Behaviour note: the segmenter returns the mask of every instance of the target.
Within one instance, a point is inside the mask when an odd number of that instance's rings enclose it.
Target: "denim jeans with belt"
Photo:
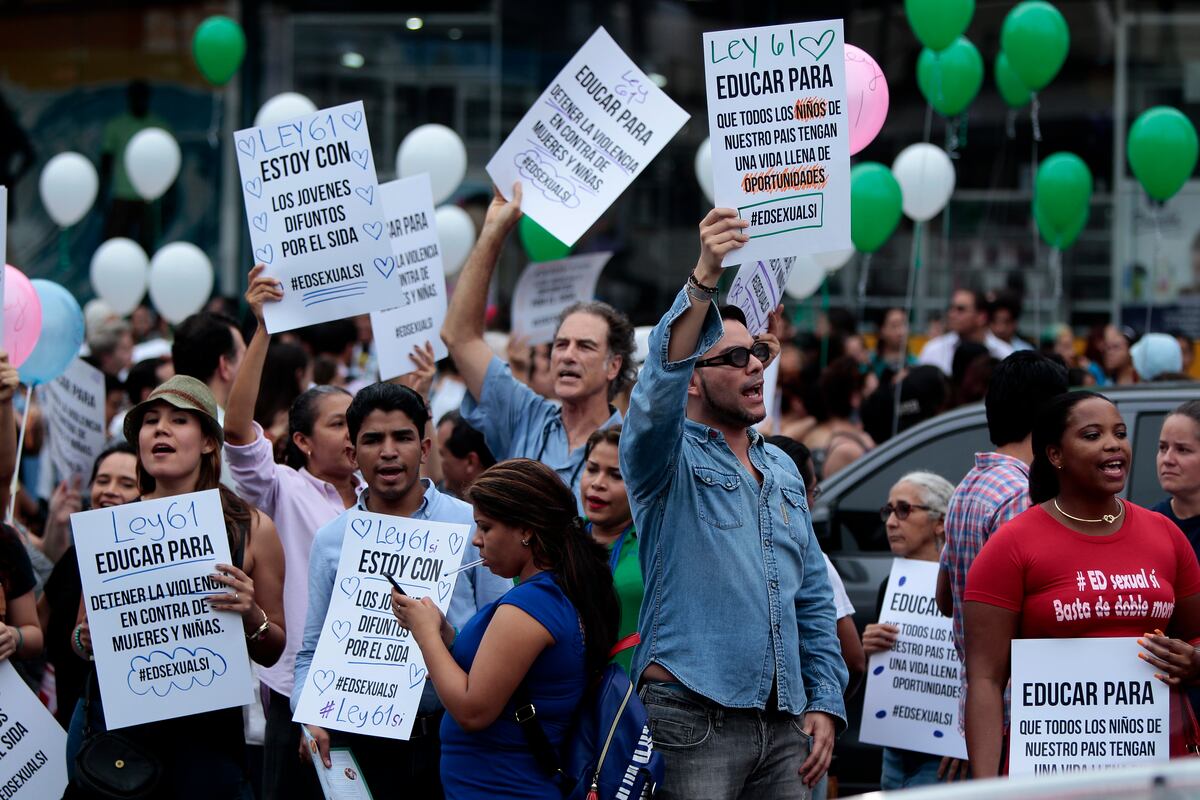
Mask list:
[[[801,729],[801,717],[776,710],[739,709],[722,707],[676,683],[647,682],[642,688],[641,695],[649,716],[655,747],[665,758],[665,777],[655,797],[663,800],[810,800],[810,791],[801,781],[799,770],[811,750],[812,738]]]

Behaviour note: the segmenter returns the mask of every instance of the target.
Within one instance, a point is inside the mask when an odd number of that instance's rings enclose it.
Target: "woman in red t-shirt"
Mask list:
[[[971,567],[966,584],[964,614],[968,683],[966,722],[969,758],[975,777],[994,777],[1001,766],[1004,711],[1003,692],[1009,679],[1011,640],[1019,638],[1141,637],[1147,654],[1138,654],[1161,671],[1158,677],[1172,686],[1200,675],[1200,657],[1189,642],[1200,640],[1200,563],[1183,535],[1167,518],[1117,498],[1125,485],[1131,458],[1126,426],[1115,406],[1106,397],[1088,392],[1072,392],[1056,397],[1038,412],[1032,432],[1033,462],[1029,473],[1032,507],[1005,525],[988,541]]]

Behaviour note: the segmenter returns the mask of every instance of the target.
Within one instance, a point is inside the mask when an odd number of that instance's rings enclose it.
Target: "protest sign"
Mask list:
[[[234,134],[254,260],[266,266],[266,274],[282,282],[283,300],[263,307],[267,331],[276,332],[396,306],[404,299],[400,283],[393,277],[398,265],[386,235],[382,205],[362,101],[357,101],[273,125],[241,130]]]
[[[102,372],[77,357],[59,377],[45,385],[43,401],[49,426],[49,441],[51,461],[58,476],[62,478],[74,477],[86,482],[97,457],[103,449],[106,441],[105,420],[105,380]]]
[[[66,754],[67,734],[17,673],[9,660],[0,662],[0,797],[9,800],[60,798],[67,787]]]
[[[446,288],[429,176],[424,173],[412,177],[393,181],[380,185],[380,193],[389,239],[397,264],[395,279],[401,287],[402,303],[396,307],[371,313],[371,323],[378,357],[381,380],[386,380],[412,371],[417,367],[408,355],[414,347],[428,343],[433,345],[435,360],[445,358],[449,353],[439,334],[447,309]]]
[[[690,117],[660,89],[628,57],[603,28],[598,28],[549,85],[488,163],[487,172],[504,196],[511,200],[514,183],[523,183],[522,211],[563,242],[572,246],[625,190]]]
[[[529,264],[518,280],[512,300],[512,335],[526,337],[530,346],[551,342],[557,330],[559,317],[564,310],[576,302],[592,300],[599,275],[613,254],[605,252],[573,256],[553,261]]]
[[[703,40],[715,206],[733,208],[751,224],[743,231],[751,238],[744,246],[730,252],[722,262],[726,266],[803,253],[826,252],[850,247],[850,167],[842,20],[831,20],[704,33]]]
[[[898,626],[900,630],[895,646],[889,651],[872,655],[869,662],[860,735],[860,741],[936,755],[967,759],[965,739],[959,734],[960,661],[952,637],[953,620],[940,614],[935,599],[939,563],[897,558],[893,562],[879,622]]]
[[[212,611],[204,598],[231,591],[211,578],[217,563],[232,563],[219,492],[211,490],[72,514],[71,520],[107,727],[111,729],[246,704],[253,699],[248,654],[241,618],[234,612]]]
[[[426,679],[425,660],[408,630],[401,628],[391,610],[389,575],[395,578],[408,595],[415,598],[430,597],[445,614],[449,604],[471,526],[404,518],[356,510],[349,512],[333,592],[317,647],[293,717],[295,721],[358,734],[408,740]]]
[[[796,257],[772,259],[767,262],[759,261],[742,263],[728,293],[727,302],[736,306],[745,313],[747,327],[750,334],[756,336],[766,331],[768,326],[768,316],[782,303],[783,293]]]
[[[1165,762],[1169,757],[1169,689],[1153,676],[1157,669],[1137,657],[1143,651],[1136,638],[1110,638],[1013,640],[1012,647],[1009,775],[1048,774]]]

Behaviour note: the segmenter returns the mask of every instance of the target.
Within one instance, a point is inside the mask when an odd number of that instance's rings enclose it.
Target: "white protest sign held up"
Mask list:
[[[1154,678],[1155,668],[1137,657],[1142,650],[1135,638],[1109,638],[1013,640],[1012,647],[1009,772],[1010,776],[1058,773],[1165,762],[1169,759],[1170,703],[1168,686]]]
[[[860,741],[936,755],[967,759],[965,739],[959,734],[960,661],[952,638],[953,619],[942,616],[935,602],[938,563],[896,558],[887,585],[880,622],[899,626],[900,632],[892,650],[872,655],[869,662],[860,735]]]
[[[244,129],[234,134],[254,259],[283,284],[284,299],[264,306],[265,325],[271,333],[396,306],[402,301],[401,287],[394,277],[397,263],[388,240],[369,136],[361,100],[265,127]]]
[[[231,564],[229,544],[217,489],[72,514],[71,520],[107,726],[111,729],[246,704],[252,697],[248,652],[241,619],[235,612],[212,611],[204,598],[230,591],[211,577],[218,563]]]
[[[349,513],[331,601],[314,656],[294,714],[295,721],[359,734],[408,740],[427,676],[423,654],[407,630],[400,627],[391,610],[389,575],[393,576],[411,598],[430,597],[445,614],[450,602],[461,561],[471,526],[389,516],[356,510]]]
[[[105,379],[101,371],[77,358],[69,365],[64,373],[46,385],[43,397],[49,428],[50,455],[55,470],[60,477],[79,477],[86,481],[97,457],[103,449],[106,441],[105,422]]]
[[[759,261],[742,263],[728,293],[727,302],[736,306],[745,313],[748,332],[755,336],[767,331],[768,317],[782,302],[783,294],[795,257],[772,259],[767,262]]]
[[[803,253],[825,252],[850,247],[850,168],[842,19],[704,33],[703,42],[715,200],[715,206],[733,208],[751,224],[744,231],[751,240],[725,257],[725,266]]]
[[[522,210],[562,242],[572,246],[636,178],[690,117],[636,66],[603,28],[598,28],[560,72],[518,124],[487,165],[487,172],[506,198],[511,199],[514,182],[523,183]]]
[[[440,360],[449,354],[439,334],[447,309],[446,288],[429,176],[424,173],[412,177],[391,181],[380,186],[380,194],[390,243],[397,262],[396,280],[402,289],[402,303],[396,307],[371,313],[371,323],[378,356],[381,380],[386,380],[412,371],[417,367],[409,356],[414,347],[432,343],[435,358]]]
[[[518,280],[512,300],[512,334],[527,337],[530,345],[544,344],[553,340],[561,313],[574,303],[593,299],[598,277],[613,253],[603,252],[568,257],[563,259],[529,264]]]
[[[66,755],[67,734],[16,672],[9,660],[0,663],[0,796],[8,800],[42,800],[61,797],[67,786]]]

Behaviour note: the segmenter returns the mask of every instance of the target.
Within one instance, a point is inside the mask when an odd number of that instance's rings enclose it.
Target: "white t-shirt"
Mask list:
[[[855,614],[855,609],[850,600],[840,577],[828,556],[822,553],[827,569],[830,582],[833,588],[836,620]]]
[[[930,340],[925,344],[918,357],[919,363],[923,365],[929,364],[938,367],[948,376],[952,375],[953,359],[959,343],[959,337],[957,333],[950,332]],[[986,334],[984,344],[993,357],[1002,360],[1014,351],[1014,346],[996,337],[990,330]]]

